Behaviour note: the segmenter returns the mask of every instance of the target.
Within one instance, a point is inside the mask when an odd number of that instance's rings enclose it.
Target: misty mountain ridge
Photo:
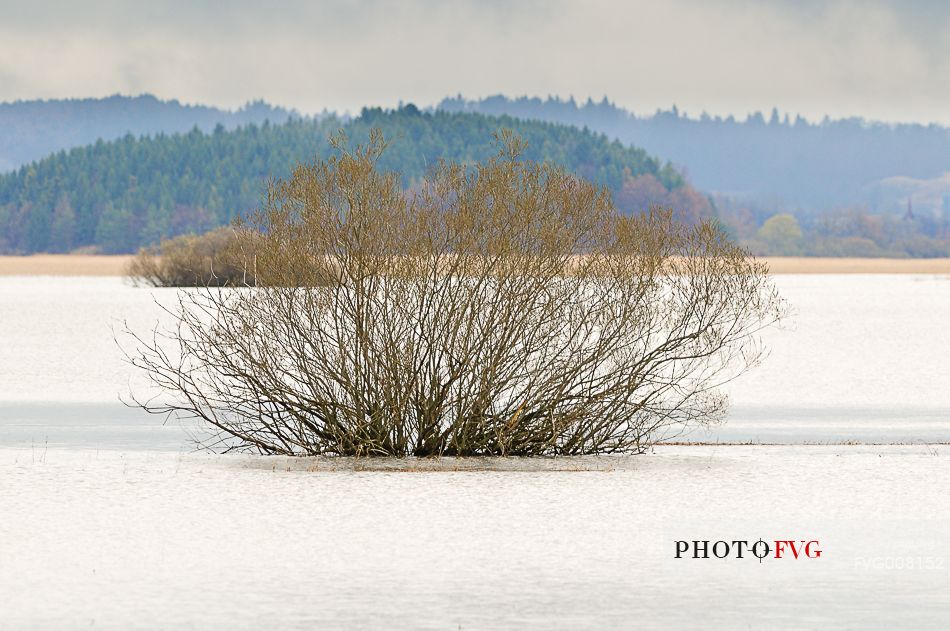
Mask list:
[[[743,119],[705,115],[695,118],[680,113],[676,107],[643,117],[612,103],[606,98],[578,103],[573,99],[495,96],[469,101],[460,95],[442,100],[434,109],[508,116],[585,127],[644,150],[676,165],[699,190],[752,204],[806,215],[844,207],[859,206],[874,212],[901,213],[910,198],[918,213],[950,214],[950,129],[935,124],[879,123],[858,118],[824,119],[816,123],[773,110],[768,117],[757,111]],[[195,127],[207,133],[219,124],[230,130],[246,124],[281,123],[299,113],[258,100],[233,111],[205,105],[190,105],[145,94],[102,98],[0,102],[0,172],[12,170],[58,151],[130,134],[138,136],[191,131]]]
[[[211,131],[219,124],[229,130],[245,124],[280,123],[297,114],[291,110],[270,105],[261,100],[251,101],[234,111],[211,106],[182,104],[177,100],[161,100],[152,95],[124,96],[118,94],[104,98],[15,101],[0,104],[0,172],[10,171],[59,151],[94,143],[99,140],[113,140],[128,134],[136,136],[187,132],[196,127],[203,131]]]
[[[676,107],[644,117],[617,106],[606,99],[578,104],[572,99],[494,96],[479,100],[467,100],[461,96],[443,99],[436,107],[448,111],[467,111],[584,126],[645,150],[677,165],[700,190],[806,214],[847,206],[861,206],[875,212],[902,212],[909,197],[919,212],[950,213],[950,129],[935,124],[881,123],[857,118],[829,119],[813,123],[799,116],[791,117],[774,109],[768,118],[759,111],[744,118],[702,115],[695,119],[680,113]]]
[[[126,252],[168,236],[211,229],[255,207],[267,176],[286,174],[295,162],[312,159],[329,134],[344,127],[357,142],[373,127],[382,127],[387,137],[397,141],[385,161],[413,180],[440,158],[470,160],[486,157],[491,131],[507,126],[527,135],[530,158],[550,160],[608,187],[620,211],[639,212],[655,204],[671,208],[688,220],[714,217],[734,238],[757,254],[835,256],[950,256],[950,150],[946,128],[934,125],[886,125],[854,119],[816,122],[755,114],[741,122],[732,117],[688,119],[675,109],[641,118],[604,100],[579,105],[571,100],[496,97],[475,102],[451,98],[423,111],[410,103],[393,111],[367,107],[355,118],[326,115],[307,117],[258,101],[236,112],[145,97],[53,102],[23,102],[4,106],[3,113],[20,117],[16,136],[34,151],[57,151],[0,177],[0,252],[70,251],[90,247],[103,252]],[[110,133],[118,136],[111,141],[87,143],[63,152],[58,145]],[[664,157],[672,156],[680,171]],[[84,117],[83,108],[96,112]]]

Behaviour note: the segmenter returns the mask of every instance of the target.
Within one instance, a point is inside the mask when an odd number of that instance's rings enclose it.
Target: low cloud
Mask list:
[[[950,124],[950,65],[945,34],[950,12],[943,3],[878,0],[863,2],[720,1],[678,0],[620,3],[607,0],[505,3],[497,1],[440,3],[432,0],[251,3],[243,0],[226,4],[188,1],[153,3],[92,2],[88,3],[1,2],[0,13],[0,100],[67,97],[149,92],[165,98],[235,107],[257,96],[307,112],[323,109],[355,110],[366,104],[393,105],[401,100],[430,105],[449,93],[477,97],[498,93],[609,98],[642,114],[676,103],[682,111],[740,115],[774,107],[813,118],[858,115],[881,120],[937,121]]]

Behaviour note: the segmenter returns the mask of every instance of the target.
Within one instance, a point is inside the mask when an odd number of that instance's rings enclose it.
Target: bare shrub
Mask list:
[[[246,247],[250,244],[248,234],[243,236],[233,227],[222,227],[201,235],[184,235],[169,239],[163,239],[158,247],[142,248],[129,264],[127,274],[136,284],[160,287],[233,286],[255,285],[253,250]]]
[[[479,455],[545,455],[637,452],[696,423],[708,423],[722,417],[727,401],[716,389],[762,357],[757,332],[781,317],[784,308],[763,267],[709,222],[688,226],[674,222],[669,211],[655,209],[644,216],[622,217],[605,191],[554,166],[520,160],[522,141],[503,133],[497,157],[470,167],[441,163],[412,194],[402,191],[397,175],[380,173],[375,165],[385,145],[377,133],[367,146],[348,151],[344,138],[334,139],[339,154],[328,161],[299,166],[288,180],[272,182],[263,208],[244,228],[258,237],[256,288],[183,290],[172,313],[178,326],[157,336],[140,337],[131,358],[166,394],[145,406],[149,411],[198,417],[217,429],[221,447],[252,449],[266,454],[386,456]]]

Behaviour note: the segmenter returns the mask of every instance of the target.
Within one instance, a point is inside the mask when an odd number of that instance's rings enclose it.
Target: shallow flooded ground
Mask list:
[[[701,624],[709,628],[945,628],[950,613],[950,445],[928,444],[950,441],[950,279],[945,276],[782,276],[777,283],[798,312],[785,329],[766,335],[773,353],[760,368],[728,386],[733,406],[726,425],[688,435],[688,440],[791,443],[780,446],[664,446],[642,456],[625,458],[465,461],[293,460],[195,452],[188,435],[201,430],[125,408],[117,399],[142,383],[130,373],[112,339],[113,325],[150,326],[159,316],[152,296],[166,300],[174,293],[134,289],[113,278],[0,278],[0,517],[0,628],[462,628],[666,628]],[[818,541],[819,558],[676,558],[676,541]],[[844,441],[911,443],[903,446],[801,445]]]
[[[950,335],[946,334],[950,307],[950,275],[791,275],[775,277],[779,288],[792,305],[793,315],[781,330],[769,330],[764,337],[771,352],[762,365],[725,387],[732,403],[727,423],[709,431],[697,430],[685,438],[695,441],[784,443],[857,441],[885,443],[950,442]],[[135,289],[117,278],[0,277],[0,444],[26,444],[30,442],[105,448],[177,448],[187,437],[119,403],[120,396],[145,392],[143,380],[124,363],[112,333],[127,323],[140,332],[154,326],[161,313],[154,301],[171,301],[176,290]]]
[[[483,471],[451,471],[457,463],[441,462],[442,471],[420,471],[404,463],[373,463],[371,472],[343,464],[184,453],[0,448],[0,589],[4,628],[57,628],[70,627],[319,628],[544,629],[673,628],[703,622],[704,628],[944,628],[950,612],[950,448],[841,446],[725,447],[663,447],[642,457],[517,464],[516,468],[487,462]],[[745,558],[675,558],[675,540],[759,540],[818,541],[821,557]]]

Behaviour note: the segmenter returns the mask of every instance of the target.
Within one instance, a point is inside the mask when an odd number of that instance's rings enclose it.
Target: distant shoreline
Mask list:
[[[132,255],[81,255],[59,254],[38,254],[26,256],[0,256],[0,276],[124,276]]]
[[[789,257],[763,257],[763,261],[767,262],[772,273],[780,275],[789,274],[929,274],[950,275],[950,258],[925,259],[847,258]],[[123,276],[132,256],[128,255],[67,255],[40,254],[27,256],[0,256],[0,276]]]
[[[892,258],[851,258],[847,257],[837,258],[811,257],[765,257],[761,259],[768,263],[771,272],[778,275],[791,274],[929,274],[950,275],[950,258],[913,259],[909,258],[898,259]]]

